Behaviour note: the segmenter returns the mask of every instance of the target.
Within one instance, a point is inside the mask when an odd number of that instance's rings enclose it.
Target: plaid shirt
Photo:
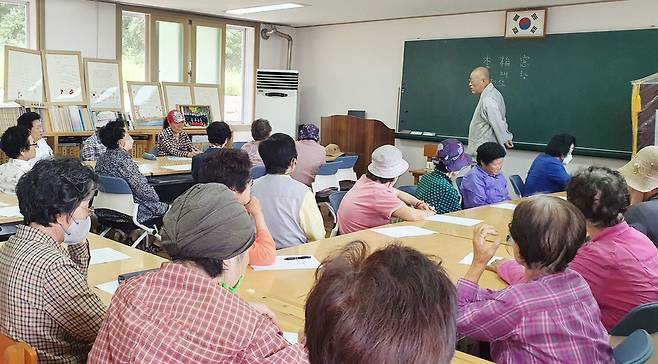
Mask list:
[[[170,127],[166,127],[158,136],[158,156],[169,156],[188,157],[188,153],[196,150],[190,138],[183,130],[177,138],[175,137],[173,131]]]
[[[120,286],[113,298],[106,319],[90,354],[89,363],[246,363],[277,363],[296,364],[307,363],[307,355],[300,344],[291,345],[283,338],[278,328],[269,318],[254,311],[245,301],[212,283],[203,273],[178,263],[165,263],[160,270],[128,281]]]
[[[107,148],[102,144],[96,132],[92,135],[83,141],[83,145],[81,149],[81,159],[85,161],[94,161],[98,159],[102,154],[106,152]]]
[[[607,333],[600,320],[600,313],[597,305],[587,284],[581,276],[568,268],[565,272],[541,276],[529,282],[517,284],[496,292],[479,288],[476,284],[460,278],[457,285],[458,295],[458,309],[457,327],[460,335],[483,341],[491,341],[491,353],[495,363],[562,363],[579,364],[614,363]]]
[[[65,247],[40,230],[20,224],[16,233],[0,249],[0,331],[15,340],[23,340],[36,349],[39,363],[84,363],[102,322],[106,308],[99,298],[91,292],[87,282],[87,273],[90,254],[88,242]]]

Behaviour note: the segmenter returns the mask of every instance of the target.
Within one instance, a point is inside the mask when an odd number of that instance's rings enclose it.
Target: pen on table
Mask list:
[[[308,259],[312,257],[307,255],[306,256],[302,256],[288,257],[284,258],[284,260],[293,260],[304,259]]]

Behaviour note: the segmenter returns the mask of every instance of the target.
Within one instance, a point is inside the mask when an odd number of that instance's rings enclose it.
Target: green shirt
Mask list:
[[[435,170],[422,176],[416,190],[416,197],[424,201],[435,208],[438,214],[448,213],[461,210],[460,197],[458,192],[452,183],[451,179],[445,174],[439,171]]]

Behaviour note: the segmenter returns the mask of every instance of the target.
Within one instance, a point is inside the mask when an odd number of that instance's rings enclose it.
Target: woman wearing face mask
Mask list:
[[[564,191],[571,178],[565,167],[572,159],[572,153],[576,144],[576,138],[568,134],[558,134],[553,137],[546,147],[544,153],[540,154],[533,162],[528,172],[525,184],[525,188],[523,192],[524,196],[528,196],[539,193],[551,193]]]
[[[416,197],[426,202],[435,208],[437,213],[442,214],[461,210],[461,201],[459,193],[452,183],[452,179],[463,169],[471,164],[472,160],[470,156],[464,152],[464,147],[461,142],[455,139],[447,139],[438,145],[436,157],[433,158],[433,163],[435,167],[433,171],[422,176],[417,188]]]
[[[460,187],[460,191],[463,197],[463,204],[464,208],[470,208],[497,203],[510,199],[506,179],[502,172],[503,163],[506,155],[505,147],[495,142],[488,142],[478,146],[476,160],[478,165],[470,170],[464,177]]]
[[[308,362],[302,344],[290,344],[283,338],[270,310],[263,305],[249,304],[235,294],[248,264],[248,251],[254,241],[256,232],[250,216],[231,190],[219,183],[196,184],[175,201],[165,217],[162,231],[163,247],[172,258],[172,262],[164,263],[159,270],[127,281],[120,286],[113,298],[105,320],[90,355],[89,363],[282,363],[299,364]]]
[[[19,180],[16,192],[21,213],[24,217],[23,224],[18,226],[16,234],[0,247],[0,331],[15,340],[25,341],[36,350],[39,363],[84,363],[100,328],[106,308],[99,298],[90,290],[87,279],[88,266],[90,257],[89,244],[86,238],[91,225],[91,201],[96,191],[98,178],[91,168],[83,166],[79,160],[68,158],[54,158],[40,161]]]
[[[159,197],[144,175],[139,170],[138,165],[130,158],[130,151],[133,146],[133,139],[126,131],[122,121],[116,120],[99,129],[98,133],[100,140],[108,150],[98,158],[95,169],[99,175],[122,178],[127,182],[132,192],[134,201],[139,205],[137,219],[140,223],[150,226],[157,224],[168,208],[167,204],[159,201]],[[127,216],[106,210],[98,210],[97,216],[118,221],[125,221]]]
[[[409,165],[403,158],[400,150],[391,145],[385,145],[375,149],[372,154],[372,160],[365,175],[361,177],[344,197],[337,214],[340,234],[345,234],[388,224],[393,217],[406,221],[415,221],[422,220],[436,213],[433,207],[411,195],[393,187],[399,176],[407,172]]]

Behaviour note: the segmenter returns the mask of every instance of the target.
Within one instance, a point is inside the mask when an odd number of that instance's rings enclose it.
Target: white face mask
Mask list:
[[[71,217],[72,221],[68,229],[64,229],[64,243],[68,245],[74,245],[79,243],[85,240],[90,230],[91,226],[91,219],[89,215],[86,219],[80,221],[76,221],[75,218]]]
[[[562,160],[563,165],[567,165],[571,162],[573,158],[571,152]]]

